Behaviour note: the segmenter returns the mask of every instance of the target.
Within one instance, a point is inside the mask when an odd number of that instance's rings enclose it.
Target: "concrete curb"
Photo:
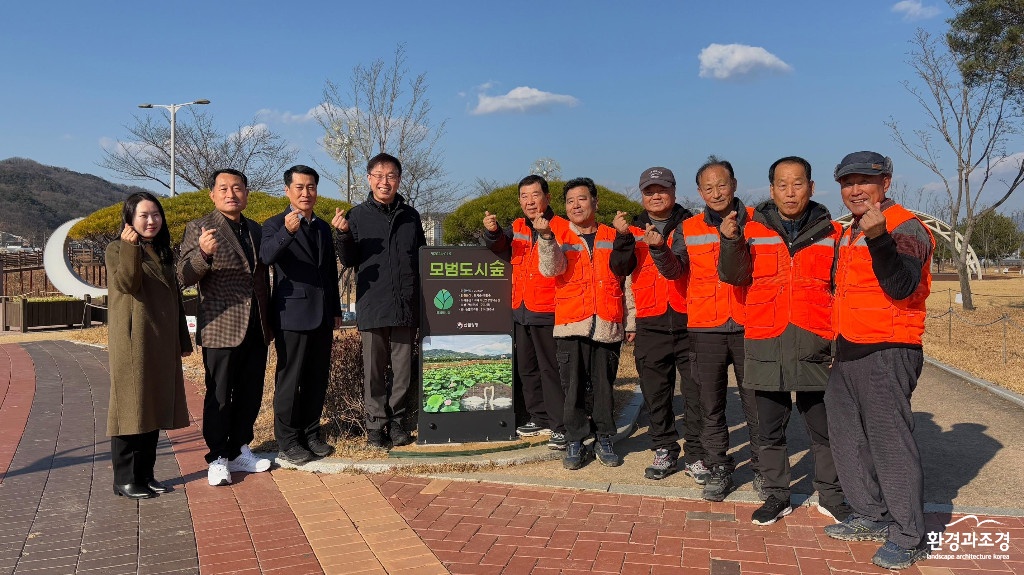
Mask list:
[[[943,363],[933,358],[926,355],[924,360],[934,366],[979,387],[988,391],[993,394],[1024,408],[1024,396],[993,383],[975,377],[968,373],[949,365]]]
[[[310,462],[300,466],[277,460],[274,452],[265,452],[257,455],[276,461],[281,468],[323,473],[338,473],[346,471],[356,471],[370,473],[384,473],[396,470],[415,468],[428,468],[432,466],[453,465],[481,468],[516,465],[526,463],[561,459],[564,451],[552,450],[543,444],[538,446],[510,451],[504,451],[475,455],[453,457],[449,456],[377,459],[369,460],[351,460],[339,458],[326,458]],[[617,422],[617,432],[612,441],[617,442],[627,438],[636,430],[636,424],[643,402],[642,394],[638,388],[629,402],[623,409]]]

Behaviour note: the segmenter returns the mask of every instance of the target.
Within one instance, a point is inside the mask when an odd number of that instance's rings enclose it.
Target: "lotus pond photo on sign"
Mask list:
[[[422,345],[423,385],[423,410],[430,413],[510,409],[512,405],[512,364],[513,342],[510,334],[494,335],[475,335],[429,336],[424,338]]]

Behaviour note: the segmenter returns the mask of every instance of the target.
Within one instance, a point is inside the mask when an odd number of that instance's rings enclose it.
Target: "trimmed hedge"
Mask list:
[[[174,248],[182,241],[185,227],[187,222],[207,214],[215,208],[207,190],[201,190],[168,197],[160,198],[167,219],[165,223],[168,227]],[[75,240],[89,240],[105,243],[119,236],[123,226],[121,220],[122,203],[118,203],[92,213],[73,227],[69,233],[69,238]],[[273,195],[262,192],[250,192],[247,207],[243,212],[245,216],[261,224],[271,217],[283,211],[289,204],[287,197]],[[334,218],[336,208],[347,210],[352,207],[346,202],[320,196],[314,211],[317,216],[329,222]]]
[[[507,228],[514,219],[522,216],[518,198],[518,184],[513,184],[495,190],[489,194],[467,201],[444,220],[444,243],[453,245],[477,244],[479,236],[483,229],[482,221],[486,210],[496,215],[500,225]],[[640,213],[642,206],[623,195],[602,186],[598,186],[598,221],[609,226],[617,211],[627,211],[631,216]],[[564,181],[550,181],[549,186],[552,208],[556,214],[565,217],[564,190]]]

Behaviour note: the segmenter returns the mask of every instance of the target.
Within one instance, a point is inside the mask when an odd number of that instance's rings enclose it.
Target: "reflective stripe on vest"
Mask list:
[[[835,247],[842,233],[842,227],[834,221],[828,236],[801,248],[791,257],[787,244],[776,231],[758,222],[750,221],[743,228],[750,247],[752,270],[752,282],[747,291],[745,303],[745,338],[750,339],[768,339],[781,336],[788,325],[792,324],[829,340],[833,339],[832,318],[831,270],[835,255]]]
[[[650,253],[650,248],[643,240],[645,236],[639,228],[630,226],[636,242],[634,253],[637,259],[637,265],[631,276],[631,288],[633,292],[637,318],[656,317],[666,313],[669,306],[679,313],[687,313],[686,298],[687,275],[685,273],[679,278],[669,281],[659,272]],[[674,234],[669,234],[666,243],[670,250]]]
[[[833,310],[833,325],[836,332],[848,341],[866,344],[890,342],[921,345],[926,314],[925,301],[930,292],[931,277],[929,260],[923,263],[920,283],[910,296],[902,300],[892,300],[882,289],[873,271],[870,252],[867,246],[866,237],[861,233],[851,242],[852,227],[845,230],[840,244],[836,276],[836,292]],[[936,243],[929,230],[910,212],[898,204],[894,204],[883,210],[887,230],[891,233],[899,226],[911,220],[917,221],[927,233],[933,249]]]
[[[512,289],[511,308],[516,309],[523,305],[532,312],[541,313],[552,313],[556,310],[554,299],[556,280],[542,275],[538,267],[538,252],[533,240],[533,232],[526,222],[525,218],[518,218],[513,222],[512,251]],[[568,221],[556,216],[550,222],[551,229],[556,232],[568,226]]]
[[[705,222],[703,212],[684,220],[682,226],[689,262],[689,279],[687,290],[688,328],[712,328],[724,325],[730,318],[740,325],[744,324],[744,302],[746,294],[746,287],[732,286],[721,281],[718,274],[718,264],[720,253],[720,236],[717,228],[710,226]],[[748,220],[753,217],[753,207],[746,207]]]
[[[555,325],[563,325],[585,320],[595,315],[609,322],[622,323],[624,314],[622,283],[611,271],[610,264],[611,249],[617,232],[609,226],[599,225],[595,240],[595,247],[592,254],[582,239],[567,226],[556,237],[567,260],[566,272],[556,278],[555,305]]]

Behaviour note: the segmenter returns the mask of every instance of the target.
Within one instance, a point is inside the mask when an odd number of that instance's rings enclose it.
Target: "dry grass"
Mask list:
[[[948,314],[951,298],[960,290],[958,281],[933,281],[932,293],[927,302],[929,318],[926,322],[924,349],[926,354],[940,361],[1012,390],[1024,393],[1024,382],[1020,376],[1024,366],[1024,278],[1017,277],[1009,279],[996,279],[971,282],[975,311],[964,311],[959,304],[952,303],[953,314]],[[1009,318],[1010,322],[998,321],[1005,316]],[[1004,332],[1005,336],[1005,363],[1004,358]]]

